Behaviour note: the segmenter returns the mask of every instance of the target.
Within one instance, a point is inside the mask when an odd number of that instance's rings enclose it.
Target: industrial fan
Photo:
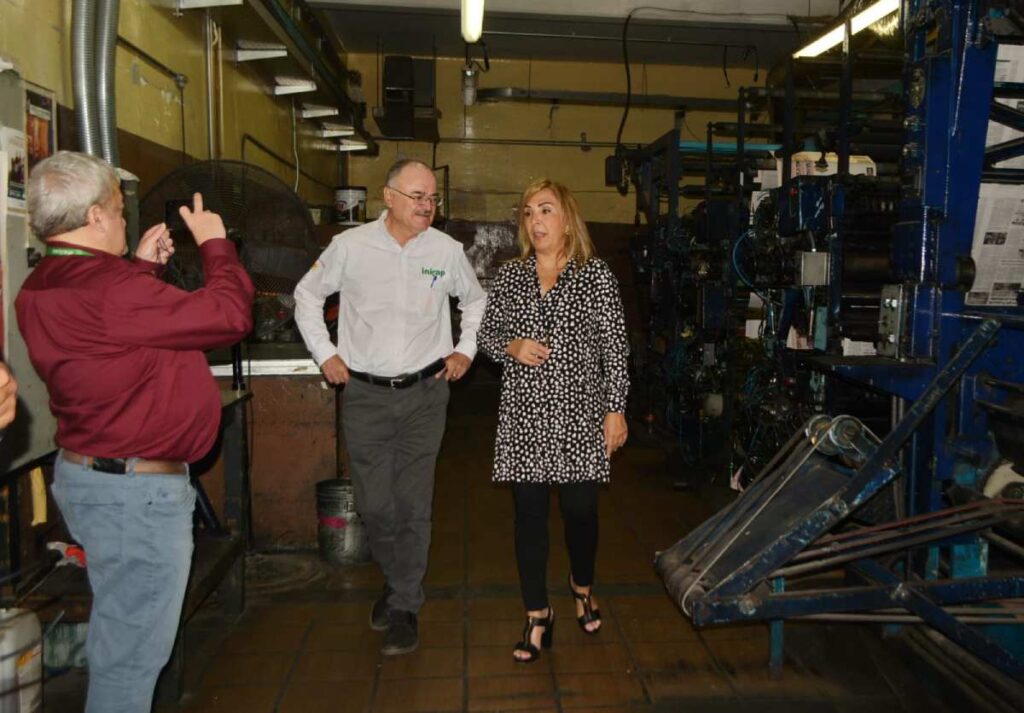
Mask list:
[[[196,191],[202,194],[206,208],[221,215],[230,239],[237,245],[242,263],[254,283],[257,293],[254,308],[254,328],[249,340],[265,342],[290,342],[299,340],[293,321],[294,304],[293,289],[320,253],[314,234],[314,226],[306,208],[290,187],[266,170],[245,162],[217,160],[187,165],[168,174],[145,196],[140,205],[140,224],[145,227],[164,221],[166,202],[191,198]],[[175,253],[164,274],[167,281],[189,291],[197,289],[203,285],[202,267],[197,247],[190,236],[174,234]]]

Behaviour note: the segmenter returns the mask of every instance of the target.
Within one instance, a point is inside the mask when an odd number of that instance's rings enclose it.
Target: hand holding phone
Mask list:
[[[179,230],[187,230],[187,226],[180,213],[180,207],[185,206],[191,208],[193,201],[190,199],[173,199],[165,202],[165,213],[164,222],[168,230],[174,231]]]
[[[193,196],[191,203],[179,208],[179,215],[194,238],[197,245],[201,245],[210,239],[226,238],[227,234],[223,221],[218,214],[204,209],[202,194],[196,192]]]
[[[172,237],[165,224],[161,223],[151,227],[144,233],[135,252],[135,258],[166,265],[174,252],[174,245]]]

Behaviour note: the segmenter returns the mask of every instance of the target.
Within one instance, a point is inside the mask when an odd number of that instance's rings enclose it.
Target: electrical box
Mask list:
[[[26,346],[18,330],[13,302],[31,269],[30,263],[43,254],[46,246],[34,237],[29,229],[24,190],[28,171],[25,130],[26,107],[24,82],[16,71],[9,70],[0,72],[0,175],[0,263],[2,278],[2,343],[3,358],[13,373],[18,384],[18,409],[15,421],[7,428],[0,445],[0,472],[8,472],[40,458],[55,449],[56,422],[50,411],[48,393],[29,360]]]
[[[885,285],[882,289],[879,317],[877,349],[880,355],[895,358],[902,357],[900,341],[906,319],[905,298],[903,285]]]

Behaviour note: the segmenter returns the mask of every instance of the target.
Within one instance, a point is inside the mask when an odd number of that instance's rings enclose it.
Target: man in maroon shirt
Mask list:
[[[221,398],[201,350],[231,345],[250,331],[253,288],[218,215],[203,209],[202,195],[194,194],[192,211],[183,206],[180,213],[200,249],[205,275],[205,287],[189,294],[157,279],[174,248],[164,223],[150,228],[143,236],[133,261],[121,257],[127,252],[122,196],[113,167],[96,157],[61,151],[34,167],[28,185],[29,220],[34,233],[47,244],[46,256],[29,276],[16,300],[16,315],[33,364],[48,387],[51,408],[58,422],[53,494],[70,530],[86,551],[93,602],[86,648],[89,665],[88,713],[149,713],[157,676],[172,651],[192,555],[192,513],[195,495],[188,477],[188,464],[204,456],[217,439]]]

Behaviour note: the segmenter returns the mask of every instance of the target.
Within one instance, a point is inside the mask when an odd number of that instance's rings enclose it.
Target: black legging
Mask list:
[[[516,511],[515,524],[515,545],[523,600],[527,611],[544,610],[548,605],[546,578],[546,570],[549,546],[548,521],[550,487],[545,484],[513,484]],[[573,579],[578,587],[588,587],[593,583],[598,534],[598,516],[597,511],[598,487],[596,483],[558,485],[560,506],[565,526],[565,537]]]

